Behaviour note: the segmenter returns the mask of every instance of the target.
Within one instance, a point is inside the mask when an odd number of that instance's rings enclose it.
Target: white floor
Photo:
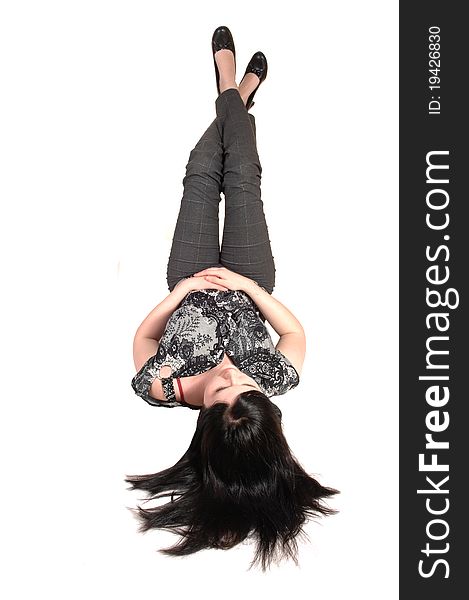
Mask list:
[[[205,0],[178,3],[87,1],[75,3],[45,1],[2,4],[0,26],[2,130],[1,155],[6,218],[2,218],[1,267],[4,280],[1,317],[3,376],[1,430],[3,488],[1,518],[4,598],[158,598],[163,591],[173,598],[283,598],[296,595],[387,600],[397,598],[398,488],[398,357],[398,161],[397,2],[294,1],[283,4],[240,0],[235,5]],[[158,471],[175,463],[189,445],[198,412],[152,408],[132,393],[132,337],[140,321],[166,295],[165,270],[189,151],[214,117],[216,92],[210,42],[214,28],[227,24],[235,36],[239,76],[255,50],[263,50],[269,59],[269,77],[255,96],[258,148],[263,168],[262,191],[277,269],[276,296],[298,316],[308,335],[308,350],[301,386],[277,400],[282,410],[285,434],[300,463],[324,483],[343,491],[332,503],[341,513],[307,526],[310,543],[300,544],[300,568],[288,562],[266,574],[246,570],[253,555],[249,543],[227,552],[205,551],[184,559],[167,559],[156,551],[176,541],[169,533],[139,534],[131,511],[141,496],[126,489],[124,475]]]

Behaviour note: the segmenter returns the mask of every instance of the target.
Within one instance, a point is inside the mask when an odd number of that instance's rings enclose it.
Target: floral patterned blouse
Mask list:
[[[189,292],[168,320],[156,354],[148,359],[132,379],[131,385],[135,393],[151,405],[168,407],[185,406],[196,409],[202,408],[177,401],[174,392],[173,378],[197,375],[217,366],[223,359],[224,352],[228,355],[236,367],[256,381],[260,388],[267,397],[284,394],[299,384],[299,375],[289,360],[274,346],[259,309],[249,296],[243,291],[224,291],[212,289],[206,289]],[[167,400],[159,400],[150,396],[151,385],[159,373],[160,367],[171,366],[171,377],[161,379]]]

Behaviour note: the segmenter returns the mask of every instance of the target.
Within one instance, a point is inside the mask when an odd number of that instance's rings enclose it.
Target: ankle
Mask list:
[[[247,101],[249,96],[249,94],[244,94],[240,93],[241,98],[245,106],[247,105]]]
[[[228,89],[236,89],[239,93],[239,89],[235,81],[231,80],[224,80],[220,77],[219,83],[220,93],[222,93]]]

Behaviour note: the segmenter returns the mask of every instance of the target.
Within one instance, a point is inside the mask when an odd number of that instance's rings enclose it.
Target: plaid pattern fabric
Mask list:
[[[226,89],[216,100],[216,117],[190,153],[183,182],[184,189],[167,267],[167,282],[170,292],[180,280],[208,267],[223,266],[254,280],[271,294],[275,285],[275,268],[260,190],[262,168],[257,151],[255,119],[246,109],[237,89]],[[225,199],[225,218],[221,248],[219,241],[219,205],[222,191]]]

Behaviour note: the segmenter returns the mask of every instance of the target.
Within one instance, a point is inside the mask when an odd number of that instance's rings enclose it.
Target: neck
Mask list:
[[[210,378],[217,374],[218,371],[228,365],[235,366],[231,359],[225,353],[222,361],[215,367],[197,375],[180,378],[180,384],[182,388],[184,399],[186,403],[196,406],[202,406],[203,404],[205,388]],[[174,387],[177,401],[183,400],[176,380],[174,380]]]

